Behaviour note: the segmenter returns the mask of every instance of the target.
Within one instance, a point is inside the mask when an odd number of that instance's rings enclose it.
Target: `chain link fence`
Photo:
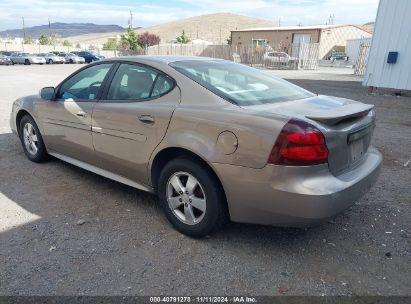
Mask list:
[[[186,44],[162,44],[151,46],[137,52],[118,52],[122,55],[151,55],[196,56],[216,58],[229,60],[259,68],[274,69],[317,69],[319,65],[319,43],[300,43],[292,44],[288,52],[282,51],[276,51],[277,48],[271,46],[259,47],[251,45],[242,45],[238,46],[228,45],[219,45],[193,44],[190,43]]]
[[[371,41],[365,41],[360,44],[358,56],[354,68],[354,74],[360,76],[364,76],[365,74],[368,57],[370,49]]]

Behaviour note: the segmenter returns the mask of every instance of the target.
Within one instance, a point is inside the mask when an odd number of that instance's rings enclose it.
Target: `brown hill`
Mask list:
[[[191,40],[196,39],[200,39],[212,42],[216,44],[226,43],[226,39],[230,38],[230,30],[253,27],[271,26],[275,25],[270,21],[236,14],[226,13],[216,13],[214,14],[202,15],[155,26],[139,29],[138,32],[141,33],[147,31],[159,35],[163,43],[174,41],[182,32],[184,29],[186,34]]]
[[[177,36],[181,35],[183,29],[188,37],[189,36],[191,40],[198,39],[206,40],[216,44],[223,43],[227,43],[226,41],[230,36],[230,30],[253,27],[274,26],[273,22],[266,20],[240,15],[228,13],[216,13],[214,14],[202,15],[149,27],[137,29],[136,31],[140,34],[147,31],[154,34],[159,35],[161,39],[161,43],[168,43],[175,40]],[[103,34],[92,34],[70,37],[68,39],[76,43],[99,44],[106,42],[108,38],[116,37],[119,33],[107,33]]]
[[[366,23],[362,25],[358,26],[361,28],[366,31],[370,33],[373,33],[375,25],[375,22],[370,22]]]

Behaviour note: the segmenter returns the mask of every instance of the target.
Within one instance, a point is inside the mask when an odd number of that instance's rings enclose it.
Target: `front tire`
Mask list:
[[[225,196],[222,188],[218,180],[208,167],[188,157],[174,159],[165,165],[159,177],[158,188],[159,200],[167,218],[177,230],[191,237],[200,238],[218,230],[225,224],[228,218]]]
[[[20,137],[23,147],[24,152],[28,158],[30,160],[34,162],[42,162],[47,158],[48,154],[38,127],[35,122],[31,116],[26,115],[21,119],[19,131]]]

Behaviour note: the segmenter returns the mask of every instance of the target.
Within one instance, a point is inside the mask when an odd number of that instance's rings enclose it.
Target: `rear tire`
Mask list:
[[[205,236],[222,228],[228,219],[228,214],[224,192],[219,182],[209,168],[189,157],[180,157],[172,160],[165,165],[160,175],[158,183],[158,192],[160,203],[164,211],[167,218],[174,227],[182,233],[195,238],[200,238]],[[175,191],[180,188],[181,186],[181,190]]]
[[[27,58],[24,63],[24,65],[30,65],[31,63]]]
[[[34,162],[41,162],[47,159],[48,154],[41,135],[37,125],[32,117],[26,114],[20,121],[19,130],[20,139],[23,147],[24,152],[28,158],[30,160]]]

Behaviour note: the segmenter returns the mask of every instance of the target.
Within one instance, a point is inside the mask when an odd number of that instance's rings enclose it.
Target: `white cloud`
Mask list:
[[[204,11],[211,12],[216,11],[224,11],[244,14],[256,17],[270,20],[276,23],[281,19],[281,23],[285,25],[295,25],[300,23],[304,25],[315,24],[321,24],[325,22],[332,13],[335,17],[335,23],[341,24],[346,23],[361,24],[366,22],[375,20],[378,4],[378,0],[289,0],[267,1],[258,0],[256,1],[234,0],[205,0],[197,2],[199,7]],[[183,0],[190,3],[190,0]]]
[[[0,5],[0,30],[21,27],[21,17],[25,16],[26,26],[47,24],[48,17],[53,22],[90,22],[100,24],[118,24],[126,27],[130,9],[134,12],[134,26],[148,26],[197,15],[218,12],[232,12],[270,20],[277,23],[280,18],[282,24],[287,25],[324,23],[330,14],[335,14],[335,23],[363,23],[374,20],[379,0],[261,0],[200,0],[196,1],[184,0],[179,0],[179,7],[162,6],[148,1],[143,5],[130,0],[131,5],[103,4],[91,1],[87,2],[81,2],[37,0],[1,0]]]

